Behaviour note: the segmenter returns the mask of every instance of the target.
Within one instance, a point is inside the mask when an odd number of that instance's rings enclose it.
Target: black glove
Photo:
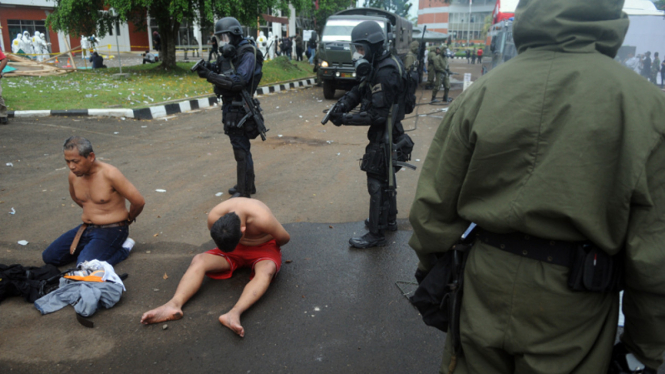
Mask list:
[[[417,281],[418,284],[421,284],[424,279],[428,274],[428,272],[423,271],[418,268],[415,273],[415,277]]]
[[[202,78],[207,79],[209,75],[211,72],[207,67],[203,66],[200,66],[196,71],[199,77]]]
[[[339,126],[343,125],[344,115],[344,113],[342,112],[336,111],[330,114],[330,120],[334,125],[339,127]]]

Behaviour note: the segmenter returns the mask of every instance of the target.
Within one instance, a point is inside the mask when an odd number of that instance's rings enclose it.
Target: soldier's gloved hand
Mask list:
[[[330,120],[334,125],[339,127],[339,126],[343,125],[344,115],[344,113],[343,112],[335,111],[330,114]]]
[[[345,113],[348,111],[344,102],[338,102],[338,103],[334,108],[334,109],[333,113],[337,112],[338,113]]]
[[[203,66],[200,66],[196,71],[200,78],[202,78],[207,79],[209,75],[211,72],[207,67]]]
[[[418,268],[415,273],[415,277],[417,281],[418,284],[421,284],[425,277],[427,276],[428,272],[423,271],[419,268]]]

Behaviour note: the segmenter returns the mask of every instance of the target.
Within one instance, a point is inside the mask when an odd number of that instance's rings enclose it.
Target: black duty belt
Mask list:
[[[479,228],[475,234],[482,242],[502,250],[519,256],[544,262],[569,267],[571,267],[573,262],[575,253],[579,246],[587,242],[574,242],[549,240],[531,236],[527,234],[516,232],[504,234],[493,233]]]

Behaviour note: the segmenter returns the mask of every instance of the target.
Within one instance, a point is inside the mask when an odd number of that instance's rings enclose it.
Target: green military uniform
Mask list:
[[[630,352],[651,369],[660,367],[665,349],[665,209],[665,96],[657,89],[613,60],[630,23],[622,10],[623,0],[521,0],[514,21],[514,40],[520,54],[477,80],[451,106],[434,137],[422,169],[410,217],[414,232],[409,243],[419,257],[419,270],[428,271],[434,264],[433,254],[449,249],[472,221],[493,233],[522,232],[525,243],[531,237],[572,242],[588,240],[612,256],[622,251],[626,273],[623,309],[626,319],[622,340]],[[572,292],[566,284],[570,268],[516,255],[476,240],[467,260],[460,324],[462,351],[454,373],[606,373],[616,333],[619,298],[617,293]],[[447,373],[452,360],[449,335],[440,372]]]
[[[443,80],[443,76],[445,72],[445,69],[447,65],[447,62],[441,53],[437,53],[433,59],[433,67],[436,77],[434,85],[432,89],[432,101],[435,101],[436,95],[438,92]]]
[[[418,58],[419,41],[412,41],[410,45],[410,49],[408,53],[406,54],[404,62],[404,68],[409,69]]]
[[[448,101],[448,96],[450,88],[450,77],[449,64],[447,56],[445,52],[445,47],[443,47],[440,57],[442,61],[443,67],[442,81],[444,88],[444,97],[443,101],[446,102]]]
[[[428,78],[427,85],[431,87],[432,86],[433,86],[436,75],[433,62],[435,55],[435,53],[436,47],[431,46],[428,50],[428,62],[427,66]]]
[[[651,73],[652,78],[651,80],[653,84],[657,85],[657,77],[660,70],[660,66],[661,62],[656,53],[655,52],[654,57],[652,64],[652,68]]]

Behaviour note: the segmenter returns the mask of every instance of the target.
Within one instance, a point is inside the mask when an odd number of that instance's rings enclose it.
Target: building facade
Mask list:
[[[491,15],[497,0],[452,0],[449,5],[442,0],[419,0],[418,21],[418,26],[427,26],[427,30],[449,34],[453,42],[465,43],[470,42],[481,43],[482,34],[485,18]]]
[[[80,47],[82,38],[78,35],[71,35],[60,32],[56,33],[52,29],[47,30],[45,23],[46,18],[54,9],[54,2],[45,0],[3,0],[0,4],[0,26],[2,26],[2,43],[11,53],[11,44],[18,34],[28,31],[32,37],[35,31],[43,32],[47,40],[51,45],[51,53],[60,53]],[[100,52],[116,51],[116,45],[120,46],[120,51],[139,51],[147,49],[150,43],[148,30],[139,31],[133,23],[126,23],[118,26],[108,35],[100,39],[97,47]]]

